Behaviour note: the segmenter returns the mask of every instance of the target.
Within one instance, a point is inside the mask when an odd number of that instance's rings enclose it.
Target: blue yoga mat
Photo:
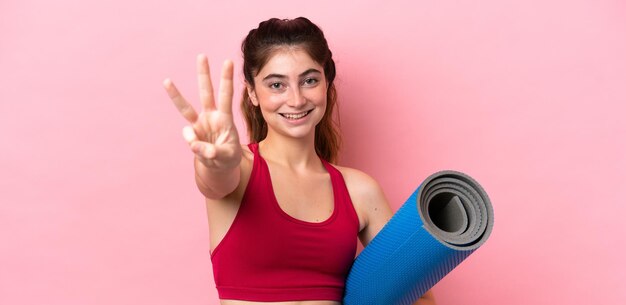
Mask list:
[[[490,234],[493,226],[493,210],[487,194],[477,182],[466,174],[455,171],[442,171],[429,176],[399,209],[392,218],[356,258],[347,279],[343,305],[408,305],[413,303],[486,241]]]

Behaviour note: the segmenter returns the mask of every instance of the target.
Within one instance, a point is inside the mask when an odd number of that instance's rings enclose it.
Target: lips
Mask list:
[[[288,119],[289,120],[297,120],[302,118],[306,116],[313,111],[311,110],[307,110],[309,111],[305,111],[297,113],[280,113],[280,115]]]

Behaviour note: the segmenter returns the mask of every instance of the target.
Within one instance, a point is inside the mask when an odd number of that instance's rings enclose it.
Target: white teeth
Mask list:
[[[306,111],[308,112],[304,112],[296,114],[281,114],[285,117],[289,119],[299,119],[307,115],[310,112]]]

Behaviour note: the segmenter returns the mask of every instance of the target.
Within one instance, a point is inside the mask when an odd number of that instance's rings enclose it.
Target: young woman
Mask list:
[[[248,128],[251,144],[241,145],[232,114],[233,80],[233,62],[224,62],[216,103],[209,73],[208,59],[202,54],[197,59],[199,89],[203,110],[198,114],[182,96],[170,80],[163,82],[166,90],[180,112],[192,124],[183,129],[183,134],[195,156],[194,161],[196,184],[205,197],[210,230],[210,248],[216,285],[222,305],[246,304],[333,305],[341,304],[345,280],[355,255],[357,236],[365,246],[393,215],[380,186],[371,177],[357,170],[331,164],[337,157],[340,140],[333,116],[337,98],[334,83],[336,73],[332,55],[322,31],[307,19],[302,17],[291,20],[271,19],[260,23],[258,28],[251,30],[242,44],[245,84],[241,106]],[[432,293],[428,292],[415,304],[434,304]]]

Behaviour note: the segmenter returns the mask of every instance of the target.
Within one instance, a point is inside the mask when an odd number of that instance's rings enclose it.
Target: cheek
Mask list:
[[[315,90],[310,91],[307,97],[308,100],[319,106],[325,105],[327,102],[327,91],[325,87],[320,86],[319,88],[315,88]]]
[[[263,95],[259,96],[259,101],[261,109],[267,112],[277,111],[284,102],[284,98],[282,95],[270,94],[266,94],[268,95]]]

